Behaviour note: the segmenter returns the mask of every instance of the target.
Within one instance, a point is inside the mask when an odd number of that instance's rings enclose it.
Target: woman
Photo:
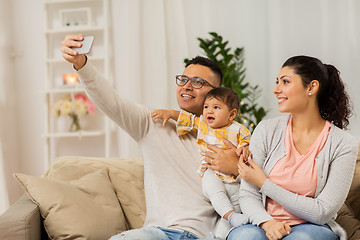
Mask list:
[[[240,191],[240,205],[243,212],[249,216],[251,223],[234,229],[228,235],[228,240],[243,239],[302,239],[314,239],[319,240],[346,239],[346,234],[343,230],[335,221],[336,214],[346,199],[353,177],[358,147],[355,139],[343,130],[348,125],[351,112],[348,96],[338,71],[334,66],[325,64],[316,58],[305,56],[296,56],[287,60],[283,65],[277,78],[276,85],[272,92],[277,96],[280,112],[290,113],[290,115],[263,121],[256,128],[250,142],[250,150],[254,160],[244,161],[241,156],[239,163],[239,174],[243,179]]]

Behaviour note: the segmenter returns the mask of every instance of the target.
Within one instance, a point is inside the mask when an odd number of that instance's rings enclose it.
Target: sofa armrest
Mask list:
[[[42,222],[42,216],[41,218],[39,207],[29,199],[27,195],[25,194],[0,216],[0,240],[15,240],[13,239],[21,240],[39,240],[44,239],[44,234]]]
[[[352,210],[354,212],[354,216],[359,220],[360,220],[360,159],[357,160],[356,166],[353,180],[347,199],[349,206]]]

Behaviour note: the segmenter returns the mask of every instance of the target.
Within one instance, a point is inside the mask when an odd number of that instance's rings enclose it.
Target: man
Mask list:
[[[69,47],[78,47],[82,45],[78,41],[83,40],[83,35],[68,35],[62,42],[62,51],[64,59],[72,63],[90,99],[98,107],[133,138],[138,143],[143,151],[145,195],[147,214],[143,228],[129,231],[116,235],[112,239],[145,239],[149,240],[166,239],[196,239],[205,237],[215,230],[219,218],[208,200],[202,195],[201,180],[196,172],[200,163],[201,156],[196,146],[196,133],[187,134],[181,137],[177,137],[175,121],[170,121],[164,128],[161,121],[152,121],[150,116],[153,109],[130,102],[119,95],[109,82],[105,80],[87,60],[86,55],[79,55]],[[188,63],[183,73],[189,80],[183,85],[179,84],[176,91],[177,101],[180,108],[199,116],[202,112],[205,95],[213,88],[221,85],[222,72],[217,64],[207,58],[196,57]],[[230,142],[226,142],[230,149],[224,150],[210,146],[214,152],[205,154],[212,163],[208,168],[228,174],[238,175],[237,170],[238,157],[235,152],[235,147]]]

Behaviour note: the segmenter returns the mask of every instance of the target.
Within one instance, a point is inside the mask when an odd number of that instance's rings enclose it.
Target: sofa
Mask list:
[[[143,178],[143,164],[141,159],[103,158],[71,157],[60,157],[55,160],[47,171],[40,177],[36,177],[19,174],[15,176],[27,192],[22,197],[8,208],[0,217],[0,239],[5,240],[82,239],[106,239],[115,234],[130,229],[143,227],[146,213]]]
[[[78,239],[106,239],[112,235],[127,230],[142,227],[146,214],[143,179],[143,164],[141,159],[66,157],[61,157],[56,159],[48,170],[40,177],[29,176],[22,174],[15,174],[15,177],[24,188],[26,193],[6,211],[0,217],[0,240]],[[360,239],[360,152],[359,150],[354,178],[350,191],[345,203],[338,213],[337,222],[343,226],[351,240]]]

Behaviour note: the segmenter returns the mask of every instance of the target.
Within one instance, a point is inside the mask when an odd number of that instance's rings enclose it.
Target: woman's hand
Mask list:
[[[207,151],[205,154],[205,160],[208,164],[207,163],[206,167],[214,171],[217,171],[222,173],[225,174],[237,176],[238,174],[238,167],[237,167],[239,159],[238,155],[236,153],[236,146],[226,139],[223,139],[224,144],[228,147],[228,149],[224,149],[217,147],[213,145],[207,145],[208,149],[212,151]]]
[[[267,178],[264,172],[253,160],[249,158],[245,160],[243,155],[241,155],[238,164],[238,171],[241,178],[245,181],[249,183],[257,186],[261,188],[267,179]]]
[[[270,240],[276,240],[281,239],[286,236],[290,234],[291,230],[291,228],[288,224],[276,221],[277,220],[271,220],[261,224],[260,227],[265,230],[267,238]]]

